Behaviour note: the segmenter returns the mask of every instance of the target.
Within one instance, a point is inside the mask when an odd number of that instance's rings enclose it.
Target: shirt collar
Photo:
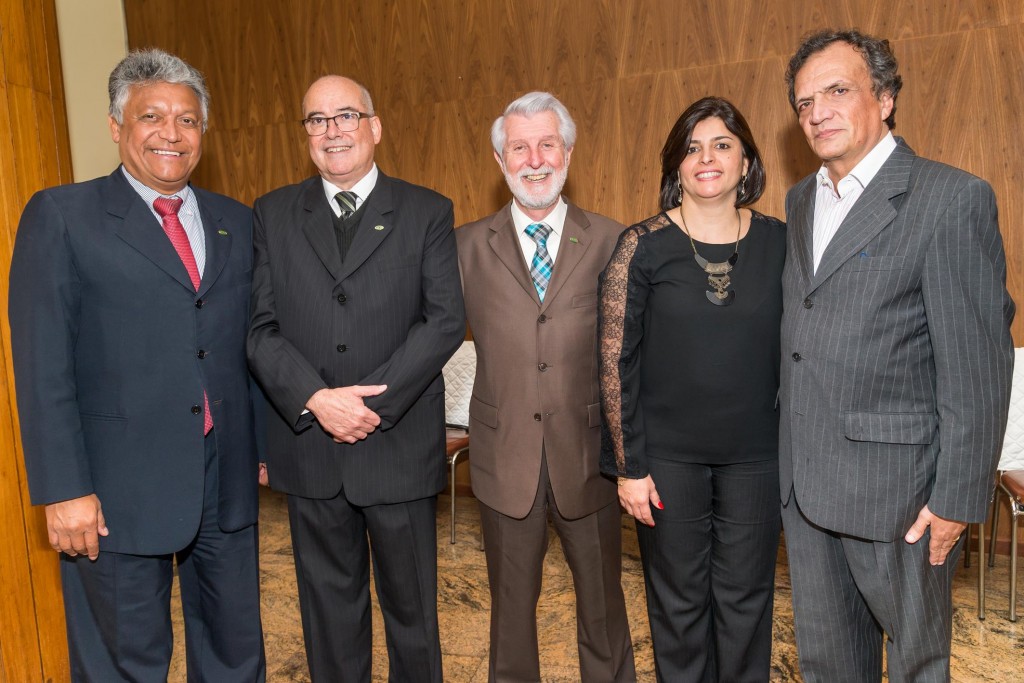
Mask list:
[[[183,200],[182,209],[186,210],[186,205],[190,204],[189,200],[192,194],[191,187],[187,184],[179,191],[170,195],[165,195],[147,186],[130,174],[130,173],[122,164],[121,169],[125,177],[129,184],[143,200],[153,212],[153,204],[156,199],[163,197],[178,197]]]
[[[358,198],[357,206],[361,204],[369,195],[375,187],[379,174],[378,168],[374,162],[369,172],[354,185],[349,191],[354,192]],[[336,215],[341,210],[336,206],[335,197],[342,189],[322,177],[321,178],[325,194]]]
[[[511,203],[511,214],[517,233],[522,233],[529,225],[540,222],[551,227],[552,233],[560,236],[562,231],[567,213],[567,205],[561,195],[548,215],[539,222],[527,216],[514,200]]]
[[[896,148],[897,144],[890,130],[850,172],[847,176],[839,180],[842,185],[849,177],[854,180],[864,189],[877,174],[885,162]],[[823,164],[817,174],[818,184],[826,184],[832,188],[832,183],[826,168]]]

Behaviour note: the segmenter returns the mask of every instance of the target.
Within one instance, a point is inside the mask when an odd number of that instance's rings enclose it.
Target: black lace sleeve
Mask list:
[[[639,348],[643,333],[643,320],[648,292],[647,276],[642,267],[642,240],[644,235],[662,226],[662,215],[626,229],[620,237],[610,260],[600,279],[599,329],[598,333],[599,371],[603,417],[600,463],[602,472],[608,475],[643,479],[648,473],[645,446],[643,416],[639,401]]]

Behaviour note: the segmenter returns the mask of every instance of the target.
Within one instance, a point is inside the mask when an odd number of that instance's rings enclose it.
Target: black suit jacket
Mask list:
[[[381,174],[367,201],[360,226],[343,264],[340,259],[331,212],[319,176],[277,190],[257,200],[255,210],[253,302],[248,347],[250,366],[278,414],[268,419],[268,468],[273,488],[307,498],[332,498],[344,487],[347,500],[360,506],[407,501],[434,495],[444,487],[444,390],[441,369],[465,335],[464,311],[453,228],[453,210],[450,200],[432,191]],[[381,427],[357,444],[338,444],[303,410],[308,399],[321,388],[357,385],[388,384],[385,393],[364,400],[381,418]]]
[[[21,218],[11,267],[9,309],[20,421],[32,503],[45,504],[96,493],[111,533],[100,541],[101,550],[138,554],[164,554],[182,549],[196,534],[203,508],[204,475],[203,390],[208,392],[219,459],[219,524],[227,532],[256,523],[257,501],[254,413],[244,350],[252,259],[250,209],[231,199],[195,188],[206,238],[206,265],[198,293],[157,219],[118,169],[106,178],[43,190],[32,197]]]

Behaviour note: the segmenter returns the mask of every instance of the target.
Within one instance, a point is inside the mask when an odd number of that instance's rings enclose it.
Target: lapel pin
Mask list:
[[[374,225],[374,230],[378,231],[382,231],[386,228],[382,225],[376,225],[375,227]]]
[[[218,230],[218,234],[225,236],[229,235],[228,234],[228,232],[226,230],[220,229]]]
[[[574,237],[570,237],[569,240],[570,242],[579,244],[579,242],[578,238]]]

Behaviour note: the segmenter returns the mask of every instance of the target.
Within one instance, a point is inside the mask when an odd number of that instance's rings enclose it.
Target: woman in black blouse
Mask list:
[[[785,254],[785,224],[746,208],[761,196],[765,182],[764,168],[747,123],[737,109],[723,98],[707,97],[692,104],[675,123],[662,150],[661,213],[625,230],[601,279],[600,332],[601,385],[604,419],[601,467],[606,474],[618,477],[620,503],[637,521],[658,681],[763,681],[769,680],[774,573],[780,526],[778,476],[778,416],[776,408],[780,359],[781,277]]]

